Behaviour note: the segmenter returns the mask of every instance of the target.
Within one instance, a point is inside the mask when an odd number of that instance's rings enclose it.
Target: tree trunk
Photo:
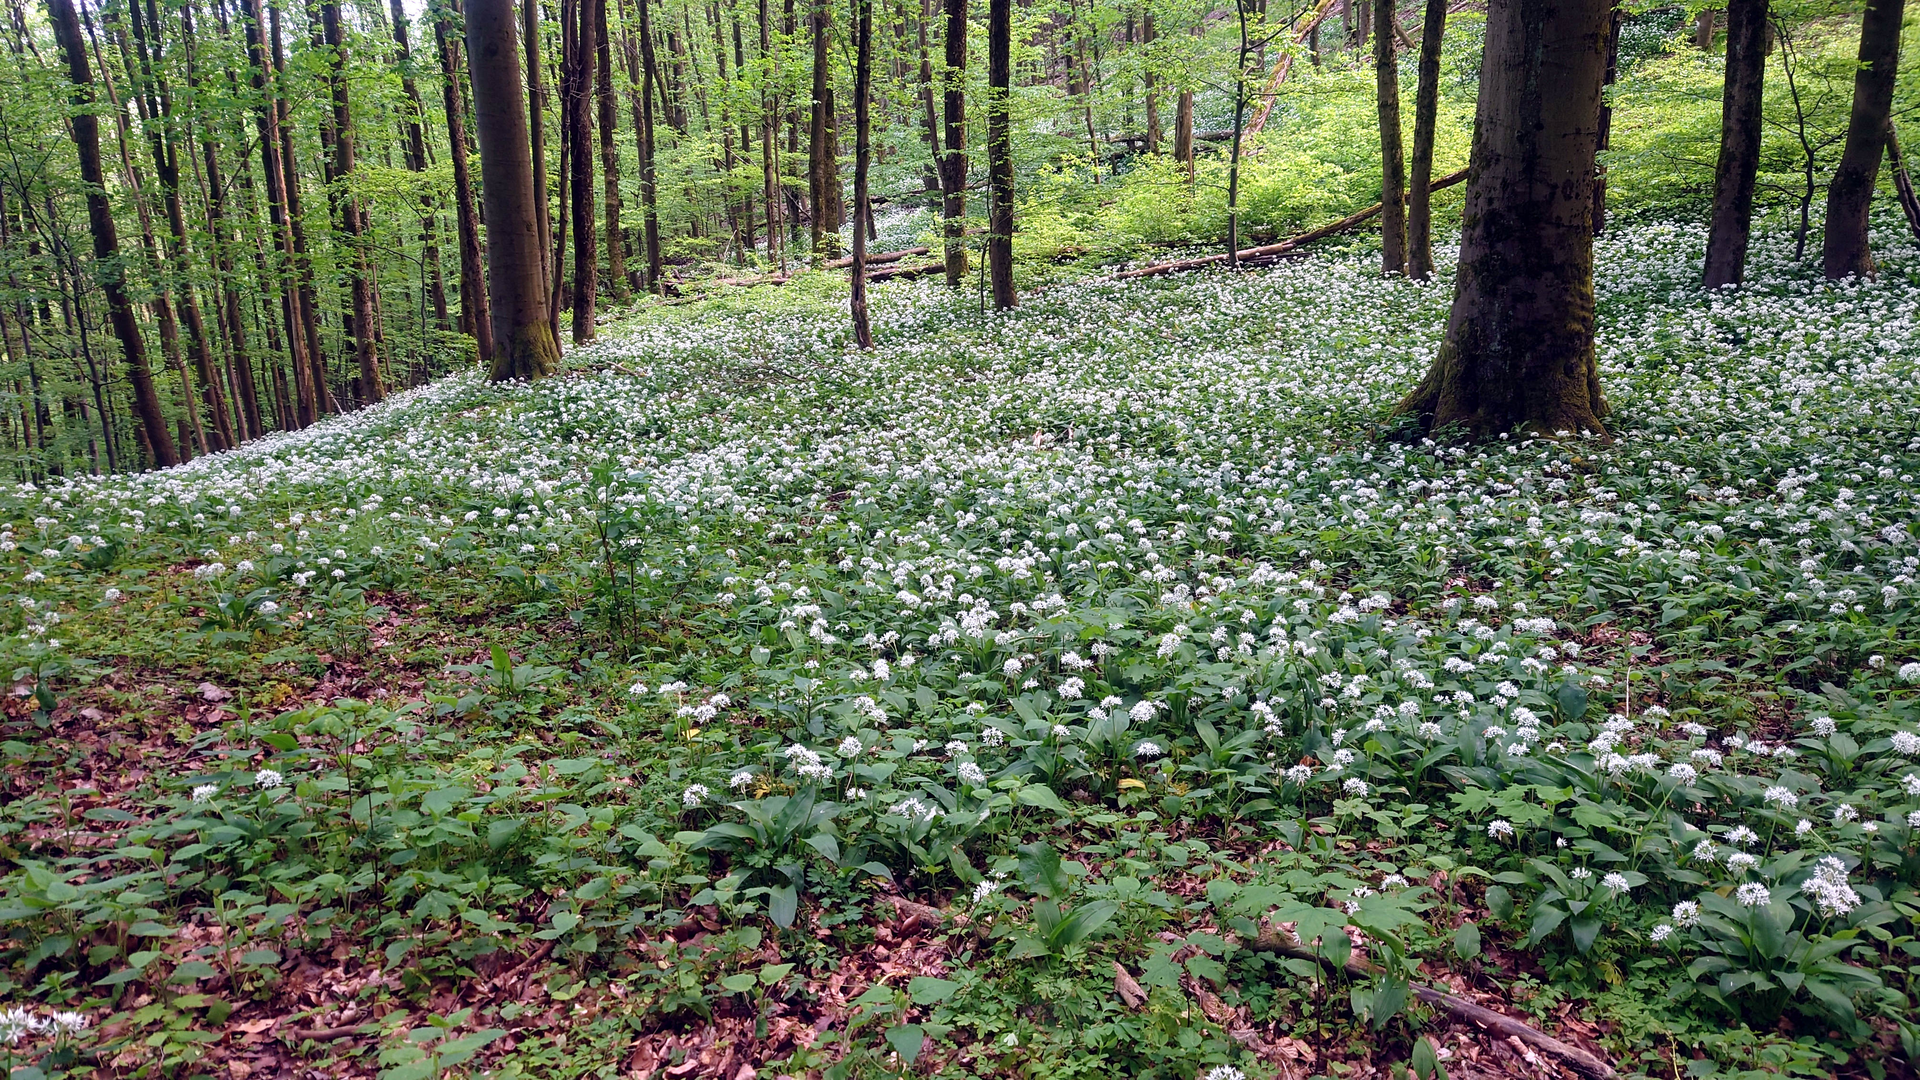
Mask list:
[[[767,257],[783,270],[786,261],[781,253],[782,192],[777,154],[776,128],[779,112],[778,93],[768,88],[777,84],[778,80],[771,40],[770,14],[768,0],[759,0],[759,19],[758,23],[760,56],[766,66],[761,91],[761,141],[764,197],[767,208]]]
[[[1714,9],[1709,8],[1700,10],[1696,17],[1692,43],[1703,52],[1711,49],[1715,34],[1716,16]]]
[[[424,173],[427,163],[424,104],[414,76],[414,60],[411,50],[408,21],[401,0],[390,0],[393,33],[401,66],[402,89],[409,106],[405,121],[407,168],[416,175]],[[432,197],[423,193],[421,200],[420,232],[423,262],[430,303],[437,328],[443,331],[451,328],[437,237],[435,205]]]
[[[547,94],[544,75],[543,44],[540,29],[540,0],[520,0],[522,46],[525,54],[525,110],[533,174],[534,196],[540,245],[538,260],[543,279],[551,281],[557,274],[552,251],[553,237],[546,158],[545,110]],[[479,104],[475,101],[475,128],[479,128]],[[473,51],[469,44],[470,79],[474,62]],[[489,254],[489,275],[491,280],[492,258]],[[483,161],[483,188],[485,170]]]
[[[1394,31],[1398,25],[1394,0],[1375,0],[1375,56],[1377,107],[1383,159],[1382,196],[1383,272],[1389,274],[1407,274],[1406,173],[1401,128],[1397,49]]]
[[[161,408],[132,301],[127,292],[124,267],[119,256],[117,233],[106,190],[101,160],[92,73],[73,0],[47,0],[48,13],[72,83],[71,98],[77,109],[71,117],[71,129],[79,154],[82,178],[87,190],[88,217],[95,259],[95,274],[107,304],[110,320],[121,348],[133,394],[133,407],[140,431],[150,448],[155,466],[176,465],[180,460]]]
[[[485,279],[476,200],[470,173],[467,121],[460,59],[461,39],[453,34],[453,17],[459,8],[450,0],[450,8],[434,8],[434,28],[442,75],[442,92],[455,185],[455,197],[460,244],[461,318],[464,330],[475,338],[478,361],[484,365],[490,364],[493,352],[492,322]]]
[[[1828,188],[1823,258],[1825,277],[1836,280],[1850,275],[1871,276],[1875,271],[1868,230],[1870,205],[1885,146],[1897,68],[1904,0],[1869,0],[1863,18],[1848,131],[1842,156]]]
[[[995,308],[1003,311],[1018,305],[1013,276],[1012,237],[1015,225],[1014,204],[1014,173],[1011,148],[1010,97],[1012,68],[1011,53],[1011,20],[1012,0],[990,0],[988,30],[989,57],[988,122],[988,154],[991,197],[987,257]]]
[[[1890,124],[1887,136],[1887,147],[1888,163],[1892,171],[1896,195],[1915,241],[1920,241],[1920,195],[1916,195],[1896,133]]]
[[[356,165],[354,136],[345,71],[348,58],[337,0],[326,0],[321,7],[326,42],[330,56],[330,78],[334,126],[334,179],[345,188],[338,209],[347,252],[353,327],[361,401],[370,404],[384,399],[385,389],[376,349],[374,312],[370,273],[363,240],[364,222],[359,201],[352,193],[352,178]]]
[[[594,33],[595,39],[597,116],[603,191],[604,237],[608,263],[608,290],[615,303],[627,298],[626,243],[621,223],[621,198],[619,180],[619,160],[617,146],[617,110],[612,68],[612,49],[606,0],[594,0]]]
[[[929,38],[930,26],[934,19],[933,0],[922,0],[922,16],[917,25],[917,37],[919,61],[919,91],[924,119],[925,143],[930,155],[922,186],[929,192],[941,191],[940,167],[943,160],[939,110],[936,103]]]
[[[1156,76],[1151,65],[1151,49],[1148,48],[1148,64],[1143,75],[1146,146],[1147,153],[1157,155],[1160,151],[1161,133]],[[1156,26],[1152,10],[1144,12],[1142,27],[1142,43],[1149,47],[1156,39]]]
[[[1616,1],[1611,10],[1606,60],[1598,122],[1596,145],[1597,153],[1603,154],[1610,149],[1612,110],[1609,92],[1617,78],[1619,42],[1626,12]],[[1597,161],[1593,183],[1592,231],[1595,236],[1603,235],[1606,221],[1607,172],[1605,163]]]
[[[1174,152],[1176,160],[1188,166],[1190,182],[1194,165],[1194,93],[1190,90],[1183,90],[1177,100],[1174,140]]]
[[[1480,440],[1508,432],[1549,436],[1606,431],[1594,349],[1594,298],[1592,282],[1591,185],[1610,6],[1605,0],[1497,0],[1490,6],[1454,299],[1444,340],[1424,380],[1396,409],[1430,432],[1458,429]]]
[[[1726,53],[1721,136],[1704,273],[1704,285],[1710,289],[1742,282],[1749,239],[1762,138],[1763,89],[1768,0],[1728,0]]]
[[[830,16],[825,0],[813,0],[810,21],[812,40],[812,91],[809,134],[809,200],[812,211],[812,249],[817,256],[832,254],[829,237],[837,238],[839,223],[832,211],[836,198],[831,190],[833,149],[830,128],[831,93],[828,64]]]
[[[945,0],[945,24],[943,90],[944,149],[940,161],[945,274],[949,287],[960,288],[967,270],[967,252],[964,240],[965,198],[968,159],[966,153],[965,97],[968,33],[967,10],[969,0]]]
[[[1437,118],[1439,73],[1448,0],[1426,0],[1421,45],[1418,63],[1414,129],[1409,174],[1408,203],[1408,275],[1418,281],[1431,278],[1434,268],[1431,243],[1432,232],[1431,187]]]
[[[660,85],[659,70],[650,24],[650,0],[637,0],[639,49],[643,60],[643,84],[638,96],[641,179],[643,211],[643,229],[647,266],[646,287],[656,292],[663,291],[663,265],[658,227],[655,124],[654,101]],[[628,43],[629,52],[633,47],[631,37]]]
[[[544,249],[535,200],[534,168],[517,46],[512,0],[468,0],[466,33],[489,234],[489,283],[494,343],[489,379],[496,382],[545,377],[556,371],[560,355],[548,321]]]
[[[180,190],[178,158],[171,95],[165,79],[156,75],[160,55],[159,26],[142,17],[142,5],[136,2],[128,5],[142,72],[145,77],[143,123],[149,133],[149,148],[164,200],[168,226],[168,260],[177,278],[174,284],[178,314],[187,331],[187,345],[195,367],[201,397],[213,426],[211,449],[225,449],[236,444],[236,436],[225,396],[221,389],[203,316],[191,279],[185,275],[192,259]]]
[[[870,162],[870,104],[872,64],[872,0],[855,0],[856,19],[854,107],[856,134],[854,189],[854,224],[852,240],[853,252],[850,307],[857,345],[864,350],[871,350],[874,345],[867,304],[867,231],[872,212],[868,197],[868,174]]]
[[[595,9],[603,0],[564,0],[563,109],[567,127],[571,228],[573,233],[572,316],[572,341],[577,345],[594,341],[598,266],[598,235],[596,226],[595,183],[594,86],[597,57]]]
[[[303,422],[309,422],[337,407],[333,400],[320,333],[317,292],[310,253],[306,238],[298,159],[294,151],[290,99],[285,87],[287,69],[282,42],[279,8],[268,8],[275,85],[274,104],[277,118],[287,215],[292,241],[292,262],[297,288],[297,310],[307,369],[304,373],[296,372],[295,386],[308,392]]]

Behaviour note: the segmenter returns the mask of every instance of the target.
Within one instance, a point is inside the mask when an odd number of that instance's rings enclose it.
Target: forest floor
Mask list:
[[[8,694],[0,724],[0,1049],[16,1077],[1201,1077],[1572,1076],[1571,1058],[1421,1001],[1416,983],[1448,990],[1638,1076],[1913,1076],[1920,945],[1920,584],[1920,260],[1890,231],[1878,280],[1831,287],[1764,236],[1746,289],[1698,290],[1699,229],[1638,225],[1599,242],[1599,332],[1613,438],[1439,446],[1382,426],[1437,344],[1451,287],[1381,279],[1363,247],[1246,273],[1055,284],[1002,315],[922,280],[875,290],[876,352],[850,350],[842,284],[825,274],[624,318],[542,384],[498,388],[455,376],[368,410],[157,474],[59,480],[0,494]]]

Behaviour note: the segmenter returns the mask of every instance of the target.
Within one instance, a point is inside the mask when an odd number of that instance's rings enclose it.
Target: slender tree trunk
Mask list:
[[[390,0],[393,33],[401,66],[402,92],[408,103],[408,111],[405,119],[407,168],[417,175],[425,172],[427,161],[424,125],[425,121],[424,103],[414,76],[414,59],[411,51],[408,21],[401,0]],[[420,233],[428,292],[436,327],[444,332],[451,327],[437,237],[435,200],[423,192],[421,199]]]
[[[534,164],[519,62],[512,0],[467,0],[466,35],[480,149],[489,234],[489,290],[493,320],[494,351],[489,376],[493,382],[541,378],[555,372],[560,358],[547,313],[547,280],[543,265],[544,246],[535,199]]]
[[[867,230],[872,213],[868,198],[868,176],[870,161],[870,103],[872,67],[872,0],[854,0],[856,11],[855,71],[854,102],[856,134],[854,196],[853,262],[850,306],[857,345],[865,351],[874,347],[867,302]]]
[[[664,292],[663,265],[658,224],[654,101],[660,84],[659,69],[652,36],[649,11],[652,0],[637,0],[639,47],[643,62],[643,86],[639,95],[639,125],[643,214],[643,229],[647,266],[647,287],[656,292]]]
[[[1885,146],[1897,69],[1904,0],[1868,0],[1863,19],[1848,131],[1842,155],[1829,186],[1826,210],[1823,262],[1827,278],[1836,280],[1851,275],[1869,276],[1875,273],[1868,226],[1871,201]]]
[[[95,259],[95,276],[103,292],[110,320],[121,348],[133,394],[133,407],[139,431],[150,448],[155,466],[172,466],[180,460],[163,414],[133,304],[127,293],[124,268],[119,256],[117,232],[106,190],[100,153],[92,71],[73,0],[47,0],[48,14],[67,67],[75,109],[70,125],[79,154],[82,178],[87,190],[89,225]]]
[[[1696,16],[1693,37],[1693,45],[1703,51],[1710,50],[1715,36],[1716,14],[1715,10],[1709,8],[1700,10]]]
[[[752,135],[747,111],[733,90],[729,95],[729,110],[735,121],[739,137],[739,155],[743,167],[752,164]],[[747,81],[746,59],[736,0],[728,0],[726,11],[734,53],[734,67],[736,78],[742,82]],[[756,224],[752,187],[743,184],[739,193],[742,218],[743,257],[756,248]],[[715,8],[719,10],[720,6],[717,2]]]
[[[1897,136],[1890,122],[1887,138],[1888,163],[1891,168],[1897,197],[1912,234],[1916,241],[1920,241],[1920,196],[1916,195]]]
[[[492,323],[483,266],[476,198],[470,174],[465,96],[462,92],[461,40],[454,32],[453,18],[459,13],[455,0],[447,0],[448,6],[433,8],[435,38],[441,67],[443,107],[445,113],[454,178],[460,257],[461,322],[464,330],[475,338],[478,359],[482,365],[490,364],[493,351]]]
[[[1439,92],[1438,84],[1448,0],[1426,0],[1418,65],[1414,128],[1408,187],[1408,275],[1417,280],[1426,280],[1433,275],[1431,190]]]
[[[1239,232],[1239,214],[1238,201],[1240,166],[1242,156],[1246,100],[1247,67],[1251,60],[1251,44],[1248,18],[1252,0],[1236,0],[1236,7],[1239,43],[1236,55],[1233,101],[1234,105],[1227,199],[1227,237],[1226,260],[1230,268],[1238,268]]]
[[[1383,272],[1389,274],[1407,274],[1406,175],[1401,127],[1396,31],[1397,15],[1394,0],[1375,0],[1375,54],[1377,107],[1383,159],[1382,190]]]
[[[137,101],[143,102],[142,123],[149,133],[148,145],[164,202],[168,226],[168,264],[174,269],[176,305],[180,322],[186,327],[188,352],[192,357],[203,403],[214,426],[209,448],[222,449],[235,445],[236,437],[225,397],[221,392],[211,346],[192,280],[185,274],[192,260],[180,190],[178,158],[171,94],[165,79],[157,74],[160,55],[159,26],[142,17],[142,5],[136,0],[128,5],[144,86],[135,88]],[[198,427],[197,409],[193,417]]]
[[[919,89],[924,121],[924,140],[930,155],[923,179],[923,187],[929,191],[941,191],[940,167],[943,160],[939,110],[936,106],[932,59],[929,44],[930,27],[934,19],[934,0],[922,0],[922,13],[917,28],[919,67]]]
[[[996,310],[1016,308],[1018,299],[1013,278],[1012,238],[1015,226],[1014,201],[1014,175],[1011,147],[1010,99],[1012,71],[1011,50],[1012,0],[989,0],[988,43],[988,153],[991,200],[987,244],[987,259]]]
[[[526,123],[529,136],[538,231],[541,245],[538,260],[543,278],[553,281],[558,273],[553,257],[553,233],[546,162],[545,114],[547,102],[540,24],[540,7],[543,0],[520,0],[522,45],[524,49],[526,86],[525,101]],[[470,78],[474,60],[470,44],[469,49]],[[479,128],[477,100],[475,106],[476,128]],[[491,278],[492,258],[489,254],[489,273]]]
[[[1708,289],[1742,282],[1753,211],[1753,202],[1762,141],[1762,118],[1768,0],[1727,0],[1727,39],[1721,136],[1703,282]]]
[[[764,196],[767,208],[767,256],[778,267],[784,269],[785,260],[780,248],[782,237],[783,201],[777,150],[776,128],[780,109],[777,92],[768,89],[779,81],[771,40],[769,0],[760,0],[758,25],[760,54],[764,68],[761,94],[761,142]]]
[[[945,24],[943,83],[944,148],[940,161],[945,272],[948,286],[959,288],[967,271],[967,251],[964,240],[965,204],[967,173],[965,98],[968,34],[968,0],[945,0]]]
[[[838,182],[833,178],[832,159],[834,152],[831,128],[831,91],[829,71],[829,28],[831,22],[826,0],[813,0],[811,15],[813,59],[813,91],[809,133],[810,202],[812,209],[812,247],[816,255],[826,255],[837,242],[837,233],[840,223],[832,212],[837,194],[829,189]]]
[[[572,338],[576,345],[594,341],[598,267],[598,240],[595,203],[594,79],[597,61],[596,26],[599,20],[594,10],[602,0],[566,0],[563,11],[572,10],[565,31],[567,39],[563,92],[571,173],[570,177],[574,264],[572,278]]]
[[[268,9],[276,92],[274,98],[277,117],[287,214],[292,236],[293,266],[297,282],[297,309],[309,371],[295,376],[295,388],[305,387],[311,396],[310,409],[312,419],[339,408],[331,389],[320,329],[318,296],[305,228],[298,158],[294,150],[290,98],[286,90],[287,69],[282,42],[279,8]]]
[[[371,277],[364,241],[365,224],[358,198],[352,194],[352,178],[356,168],[355,137],[345,72],[348,59],[338,0],[323,0],[321,12],[329,58],[334,130],[334,179],[346,188],[339,202],[339,216],[347,250],[352,317],[361,401],[372,404],[383,400],[386,393],[376,348],[376,328]]]
[[[1626,14],[1625,9],[1616,2],[1611,11],[1606,63],[1598,125],[1597,150],[1602,159],[1597,160],[1594,177],[1592,223],[1593,235],[1598,236],[1603,234],[1606,222],[1607,198],[1607,168],[1602,156],[1610,149],[1612,117],[1611,89],[1617,79],[1619,42]]]
[[[1547,436],[1604,431],[1605,404],[1599,388],[1593,337],[1591,182],[1611,4],[1603,0],[1497,0],[1490,6],[1454,299],[1445,338],[1425,379],[1396,410],[1432,433],[1456,427],[1475,439],[1516,431]]]
[[[1174,154],[1177,161],[1187,166],[1190,184],[1192,182],[1195,163],[1194,132],[1194,93],[1190,90],[1183,90],[1177,98],[1174,138]]]
[[[1151,65],[1151,55],[1149,55],[1149,65],[1143,75],[1145,105],[1146,151],[1150,154],[1160,153],[1161,131],[1157,89],[1157,77]],[[1142,32],[1142,43],[1150,47],[1156,39],[1156,28],[1154,14],[1148,9],[1143,15]]]
[[[605,224],[604,239],[608,263],[608,290],[613,301],[622,302],[627,298],[626,243],[621,224],[621,205],[615,88],[613,84],[612,49],[606,0],[594,0],[594,28],[597,75],[596,91]]]

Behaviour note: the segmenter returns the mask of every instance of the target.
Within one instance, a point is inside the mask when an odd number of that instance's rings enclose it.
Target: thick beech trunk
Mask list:
[[[967,268],[967,252],[963,237],[967,175],[965,97],[968,27],[967,18],[968,0],[945,0],[943,95],[944,146],[940,162],[945,273],[948,285],[957,288],[962,284]]]
[[[1012,237],[1015,225],[1014,201],[1014,173],[1011,149],[1010,99],[1012,66],[1011,59],[1011,20],[1012,0],[990,0],[988,28],[988,154],[991,197],[987,257],[995,308],[1003,310],[1017,306],[1018,300],[1013,278]]]
[[[489,375],[493,382],[540,378],[554,373],[560,355],[548,319],[544,249],[535,200],[534,172],[512,0],[468,0],[466,33],[488,227],[489,290],[495,342]]]
[[[867,233],[872,211],[868,198],[868,177],[870,162],[870,105],[872,62],[872,0],[854,0],[856,9],[854,106],[856,134],[854,192],[853,256],[850,306],[856,341],[862,350],[871,350],[874,346],[867,303]]]
[[[1397,46],[1394,31],[1397,27],[1395,0],[1375,0],[1375,39],[1376,97],[1383,163],[1382,178],[1382,264],[1384,274],[1407,274],[1406,172],[1400,111]]]
[[[1420,51],[1418,62],[1414,128],[1408,182],[1408,234],[1407,271],[1410,277],[1421,281],[1431,277],[1434,269],[1431,245],[1432,227],[1431,186],[1437,118],[1439,73],[1448,0],[1426,0]]]
[[[1455,427],[1474,439],[1510,432],[1549,435],[1599,432],[1606,409],[1599,385],[1594,348],[1594,299],[1592,282],[1591,183],[1611,5],[1605,0],[1496,0],[1490,5],[1454,299],[1444,340],[1424,380],[1397,408],[1432,433]]]
[[[1727,40],[1720,147],[1716,170],[1715,189],[1704,271],[1704,286],[1714,288],[1742,282],[1749,241],[1755,188],[1762,141],[1762,95],[1766,54],[1768,0],[1727,0]]]
[[[1842,156],[1828,188],[1822,262],[1828,279],[1875,273],[1868,228],[1870,205],[1885,147],[1897,68],[1904,0],[1869,0],[1863,19],[1848,131]]]
[[[161,408],[133,303],[129,296],[101,160],[92,71],[73,0],[48,0],[48,13],[72,83],[71,97],[76,107],[70,124],[80,160],[82,179],[86,186],[89,224],[95,259],[95,276],[101,288],[115,335],[119,341],[133,395],[133,411],[156,466],[172,466],[180,460]]]

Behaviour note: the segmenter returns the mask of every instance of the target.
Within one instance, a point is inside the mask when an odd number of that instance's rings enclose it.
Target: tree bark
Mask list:
[[[813,0],[810,19],[812,42],[812,92],[808,146],[809,152],[809,201],[812,213],[812,248],[816,255],[829,255],[840,224],[833,212],[837,197],[831,189],[837,182],[833,175],[833,143],[831,131],[831,90],[828,65],[830,15],[825,0]]]
[[[1871,201],[1885,147],[1897,68],[1904,0],[1869,0],[1863,18],[1848,130],[1842,156],[1829,186],[1826,210],[1823,262],[1826,278],[1836,280],[1850,275],[1871,276],[1875,271],[1868,228]]]
[[[160,405],[134,308],[127,292],[123,266],[119,257],[118,240],[101,161],[92,72],[73,0],[48,0],[48,13],[67,67],[75,110],[70,124],[79,155],[95,261],[95,274],[107,304],[110,321],[120,345],[133,393],[133,409],[156,466],[176,465],[180,460]]]
[[[1150,154],[1159,154],[1161,138],[1160,115],[1158,105],[1157,78],[1152,67],[1151,45],[1156,41],[1156,27],[1153,12],[1148,10],[1143,14],[1142,27],[1142,44],[1148,47],[1148,65],[1143,74],[1143,80],[1146,138],[1146,151]]]
[[[564,29],[565,43],[563,106],[567,127],[574,262],[572,278],[571,329],[575,345],[594,341],[598,275],[598,235],[596,226],[595,183],[594,85],[597,60],[596,27],[599,20],[594,11],[603,0],[566,0],[562,10],[571,14]]]
[[[778,80],[771,40],[771,17],[768,0],[759,0],[759,49],[764,67],[761,94],[761,142],[764,196],[767,208],[767,256],[777,267],[784,268],[785,261],[781,252],[783,207],[782,191],[777,153],[776,129],[779,113],[778,92],[770,89]]]
[[[307,371],[295,374],[295,388],[304,388],[309,396],[302,414],[308,422],[335,408],[320,334],[317,291],[305,229],[298,158],[294,150],[290,98],[285,87],[287,67],[282,42],[279,8],[268,9],[275,87],[273,102],[277,117],[287,216],[292,242],[292,263],[295,279],[300,333],[304,341]]]
[[[390,0],[393,36],[397,47],[401,70],[402,89],[409,106],[405,121],[406,139],[406,161],[409,170],[417,175],[425,172],[427,161],[424,103],[414,76],[414,59],[411,49],[408,21],[401,0]],[[437,236],[435,203],[432,196],[423,193],[421,199],[420,233],[426,281],[435,324],[442,332],[451,328]]]
[[[1599,386],[1594,347],[1594,298],[1592,281],[1591,182],[1611,4],[1603,0],[1497,0],[1490,5],[1454,299],[1444,340],[1424,380],[1396,409],[1431,433],[1454,429],[1479,440],[1510,432],[1549,436],[1590,432],[1604,436],[1605,405]]]
[[[192,260],[181,195],[177,145],[171,95],[164,77],[158,74],[160,54],[159,25],[151,20],[158,7],[148,7],[149,18],[142,18],[142,5],[136,0],[128,6],[146,92],[138,97],[144,102],[143,125],[148,128],[150,152],[164,201],[168,225],[168,259],[177,279],[174,284],[177,312],[187,331],[187,346],[195,367],[201,399],[214,426],[210,449],[230,448],[237,440],[226,399],[221,389],[204,318],[191,280],[185,273]]]
[[[490,364],[493,351],[492,323],[484,271],[476,199],[470,174],[467,121],[461,67],[461,41],[453,21],[458,14],[457,0],[445,0],[446,6],[433,7],[433,22],[442,75],[442,92],[454,178],[460,256],[461,328],[475,338],[477,357],[482,365]]]
[[[525,111],[533,174],[534,195],[540,244],[539,261],[543,278],[549,281],[555,280],[557,269],[553,263],[553,234],[545,153],[546,148],[545,113],[547,95],[542,54],[543,46],[540,28],[540,6],[543,0],[520,0],[522,46],[525,54]],[[470,80],[473,63],[473,48],[469,45]],[[476,128],[479,128],[479,105],[475,101]],[[489,256],[490,278],[492,260]],[[483,187],[485,171],[483,162]]]
[[[1448,0],[1426,0],[1418,65],[1414,127],[1408,183],[1408,275],[1418,281],[1430,278],[1434,270],[1431,242],[1432,233],[1431,186],[1437,119],[1439,74]]]
[[[1382,181],[1382,272],[1389,274],[1407,274],[1406,170],[1401,129],[1397,49],[1394,31],[1397,27],[1395,0],[1375,0],[1375,38],[1376,96],[1383,162]]]
[[[1726,53],[1721,136],[1715,179],[1715,188],[1704,270],[1704,284],[1709,289],[1742,282],[1749,241],[1755,188],[1762,141],[1762,118],[1768,0],[1728,0]]]
[[[1692,43],[1703,52],[1711,49],[1715,34],[1716,18],[1715,10],[1709,8],[1700,10],[1696,17]]]
[[[853,254],[850,306],[856,341],[861,350],[871,350],[874,345],[867,304],[867,230],[872,211],[868,198],[868,174],[870,162],[870,104],[872,65],[872,0],[854,0],[856,11],[855,71],[854,102],[856,137],[855,149]]]
[[[1626,14],[1624,8],[1616,2],[1611,11],[1605,70],[1599,114],[1596,146],[1598,154],[1603,154],[1610,148],[1612,116],[1613,111],[1609,91],[1617,79],[1619,41]],[[1592,233],[1596,236],[1603,235],[1606,221],[1607,172],[1605,163],[1597,161],[1593,181]]]
[[[489,378],[495,382],[546,377],[556,370],[560,357],[548,318],[544,249],[535,200],[534,167],[516,38],[512,0],[468,0],[466,33],[489,234],[488,268],[494,344]]]
[[[1012,0],[990,0],[988,29],[989,73],[988,108],[988,151],[991,200],[987,244],[987,259],[996,310],[1016,308],[1018,299],[1013,278],[1012,237],[1015,225],[1014,201],[1014,173],[1011,149],[1010,99],[1012,67],[1011,56]]]
[[[638,33],[629,37],[628,50],[633,50],[632,36],[637,36],[643,64],[643,78],[636,105],[639,114],[637,128],[640,142],[643,233],[647,266],[646,286],[657,293],[663,290],[663,264],[658,226],[655,124],[654,101],[660,84],[659,69],[652,36],[649,8],[653,0],[637,0]]]
[[[1190,90],[1182,90],[1177,99],[1174,138],[1174,154],[1177,161],[1188,166],[1190,181],[1194,165],[1194,93]]]
[[[594,32],[595,40],[597,117],[603,192],[604,236],[608,265],[608,290],[614,302],[624,301],[627,296],[626,243],[621,223],[621,199],[617,143],[617,110],[612,68],[612,51],[606,0],[594,0]]]
[[[945,24],[943,86],[944,145],[940,163],[945,274],[949,287],[960,288],[967,270],[967,252],[964,240],[965,196],[967,177],[965,98],[968,34],[968,0],[945,0]]]
[[[349,285],[361,401],[375,404],[386,396],[376,348],[374,308],[369,268],[363,236],[366,227],[358,198],[352,194],[352,177],[356,167],[355,142],[345,70],[348,59],[338,1],[328,0],[321,5],[325,39],[329,52],[329,70],[334,126],[334,179],[346,188],[339,201],[339,215],[348,253]]]
[[[943,161],[940,112],[937,107],[929,39],[930,26],[934,18],[933,0],[922,0],[921,17],[917,25],[917,37],[919,64],[919,90],[924,121],[924,140],[930,155],[922,186],[930,192],[941,191],[940,168]]]

